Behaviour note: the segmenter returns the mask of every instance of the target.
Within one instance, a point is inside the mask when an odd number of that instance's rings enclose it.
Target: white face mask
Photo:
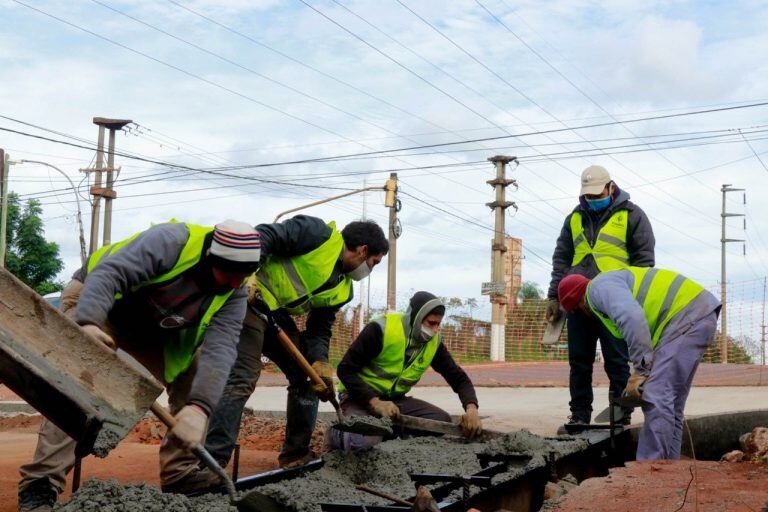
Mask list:
[[[436,332],[431,330],[431,329],[423,325],[421,327],[421,334],[424,341],[429,341],[431,338],[435,336]]]
[[[369,276],[371,272],[371,268],[368,265],[367,261],[365,259],[360,265],[348,273],[349,277],[355,281],[360,281]]]

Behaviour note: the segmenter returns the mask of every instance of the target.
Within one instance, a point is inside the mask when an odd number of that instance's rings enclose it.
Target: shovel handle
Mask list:
[[[400,505],[411,507],[414,506],[412,502],[405,500],[397,496],[370,487],[363,484],[360,484],[355,487],[359,490],[391,501]]]
[[[173,415],[171,415],[169,411],[158,402],[156,401],[151,405],[150,409],[153,414],[171,431],[176,425],[176,421]]]
[[[299,365],[315,386],[320,386],[327,387],[325,383],[308,362],[306,359],[296,346],[281,328],[278,332],[278,338],[282,345]]]

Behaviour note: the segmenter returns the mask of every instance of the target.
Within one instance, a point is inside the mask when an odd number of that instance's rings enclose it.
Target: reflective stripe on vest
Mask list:
[[[571,217],[570,224],[573,240],[574,254],[571,266],[577,266],[588,254],[592,255],[599,270],[604,271],[623,269],[629,267],[629,256],[626,245],[628,221],[628,211],[623,208],[613,213],[606,223],[598,232],[594,246],[590,246],[583,227],[583,218],[580,212],[574,212]]]
[[[672,318],[694,300],[704,289],[701,285],[676,272],[660,269],[644,267],[631,267],[626,270],[632,273],[634,277],[633,296],[643,309],[648,324],[652,339],[652,348],[656,347],[666,326]],[[623,335],[613,321],[604,315],[592,305],[589,294],[594,280],[587,286],[587,302],[590,308],[612,334],[618,338],[623,338]]]
[[[424,373],[430,366],[440,344],[439,335],[434,336],[422,346],[421,350],[414,354],[409,362],[404,361],[407,344],[403,323],[404,313],[390,313],[374,321],[382,326],[383,333],[382,350],[370,363],[359,372],[358,376],[373,389],[379,397],[396,398],[404,395],[409,392],[412,387],[417,384]],[[339,391],[345,391],[345,387],[340,382]]]
[[[291,257],[269,256],[256,274],[257,283],[262,299],[272,311],[285,308],[290,314],[303,314],[308,312],[310,308],[318,308],[342,305],[350,299],[352,291],[352,279],[345,275],[337,285],[316,294],[314,292],[323,286],[331,276],[342,253],[344,246],[342,235],[336,229],[335,222],[330,222],[331,234],[328,240],[315,249],[303,255]]]
[[[193,361],[196,350],[202,342],[206,331],[214,315],[227,302],[234,289],[224,294],[214,296],[199,324],[175,331],[179,336],[165,343],[164,350],[164,378],[167,383],[171,383],[182,373],[187,370]],[[189,236],[173,268],[169,271],[146,282],[133,287],[131,291],[136,291],[147,286],[170,281],[195,265],[200,261],[206,237],[214,228],[184,223],[189,231]],[[87,263],[87,272],[90,273],[98,264],[128,245],[139,236],[141,232],[133,235],[121,241],[102,247],[90,256]],[[118,300],[123,297],[118,293],[115,298]]]

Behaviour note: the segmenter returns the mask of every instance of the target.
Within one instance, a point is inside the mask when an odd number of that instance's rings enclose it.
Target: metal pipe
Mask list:
[[[352,195],[362,192],[373,190],[386,190],[386,187],[377,186],[372,187],[367,187],[351,191],[303,205],[298,207],[287,210],[280,213],[275,217],[274,222],[277,222],[282,216],[314,206]]]

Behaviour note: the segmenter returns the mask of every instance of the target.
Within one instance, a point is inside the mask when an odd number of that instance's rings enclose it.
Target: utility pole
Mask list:
[[[99,126],[99,130],[96,163],[95,169],[88,169],[95,172],[94,184],[91,188],[90,192],[93,196],[89,254],[93,253],[99,246],[98,238],[100,217],[100,198],[105,197],[105,216],[104,221],[103,244],[111,243],[112,209],[112,200],[117,196],[113,189],[114,181],[114,156],[115,132],[133,121],[124,119],[114,119],[99,117],[94,117],[92,121]],[[109,129],[109,145],[107,167],[104,170],[104,141],[105,129]],[[106,169],[106,186],[102,188],[102,173]]]
[[[766,334],[765,311],[766,289],[768,278],[764,277],[763,288],[762,314],[761,333],[761,364],[760,381],[760,385],[762,385],[762,380],[763,372],[766,362]]]
[[[8,197],[8,178],[9,166],[8,162],[9,158],[3,149],[0,149],[0,268],[5,268],[5,257],[7,249],[6,245],[7,233]]]
[[[370,286],[370,274],[368,277],[360,282],[360,303],[358,323],[359,332],[365,327],[365,319],[368,307],[366,300],[366,285]],[[367,192],[363,192],[362,219],[365,222],[367,215]],[[367,188],[367,179],[364,179],[363,188]]]
[[[726,212],[726,196],[727,192],[742,191],[746,190],[739,188],[732,188],[730,184],[723,184],[721,188],[722,196],[721,227],[721,301],[722,307],[720,315],[721,321],[721,363],[728,363],[727,313],[726,267],[726,244],[730,242],[744,242],[744,239],[732,239],[726,238],[726,218],[744,216],[743,214],[730,213]]]
[[[389,241],[387,284],[387,310],[391,312],[396,310],[396,266],[397,240],[402,232],[402,228],[397,217],[397,213],[401,210],[401,203],[397,196],[397,172],[392,172],[386,186],[387,194],[385,201],[385,205],[389,207],[388,237]]]
[[[492,305],[492,319],[490,357],[492,361],[505,361],[505,328],[508,299],[506,285],[504,278],[504,261],[503,256],[506,251],[505,234],[505,213],[507,208],[515,204],[506,200],[506,187],[516,183],[511,179],[505,179],[506,164],[516,160],[517,157],[498,155],[488,159],[496,167],[496,179],[486,181],[495,189],[495,201],[486,204],[495,213],[494,236],[492,247],[492,277],[490,283],[484,283],[481,292],[485,294],[489,294]]]

